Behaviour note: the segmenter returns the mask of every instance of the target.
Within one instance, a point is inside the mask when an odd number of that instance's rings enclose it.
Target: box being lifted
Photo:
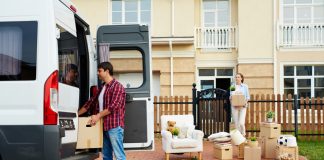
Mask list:
[[[90,117],[79,117],[79,121],[78,128],[79,128],[78,133],[77,145],[77,149],[98,148],[102,148],[103,142],[103,125],[102,118],[95,126],[91,126],[87,125],[88,120],[89,122]]]
[[[243,94],[239,92],[240,93],[236,93],[234,92],[231,96],[231,105],[234,106],[238,106],[242,107],[246,104],[246,100],[244,95]]]

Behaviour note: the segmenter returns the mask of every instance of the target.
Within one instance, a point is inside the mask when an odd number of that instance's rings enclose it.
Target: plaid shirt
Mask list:
[[[119,82],[114,79],[112,81],[107,84],[105,84],[106,88],[104,92],[103,101],[103,109],[107,109],[111,112],[107,116],[103,117],[104,123],[104,131],[107,131],[111,129],[115,128],[119,126],[123,128],[124,128],[125,105],[126,99],[125,101],[126,95],[125,90],[123,86]],[[99,111],[99,103],[98,98],[101,91],[103,87],[96,93],[96,94],[87,101],[85,105],[84,105],[87,110],[90,108],[95,109],[96,113],[100,112]]]

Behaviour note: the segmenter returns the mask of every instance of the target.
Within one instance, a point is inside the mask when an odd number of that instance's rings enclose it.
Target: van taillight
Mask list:
[[[46,81],[45,83],[44,90],[44,125],[57,125],[58,123],[58,116],[57,112],[58,108],[58,72],[57,70],[53,72]]]

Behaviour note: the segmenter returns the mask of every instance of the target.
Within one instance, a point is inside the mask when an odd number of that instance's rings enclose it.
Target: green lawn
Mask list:
[[[299,154],[304,156],[307,157],[308,160],[324,160],[324,141],[298,141],[299,150]]]

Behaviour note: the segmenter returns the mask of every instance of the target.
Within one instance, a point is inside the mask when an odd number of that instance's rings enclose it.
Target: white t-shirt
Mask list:
[[[106,86],[105,84],[101,91],[98,98],[99,104],[99,112],[103,111],[103,105],[104,99],[103,101],[104,96],[105,88],[106,90]]]

